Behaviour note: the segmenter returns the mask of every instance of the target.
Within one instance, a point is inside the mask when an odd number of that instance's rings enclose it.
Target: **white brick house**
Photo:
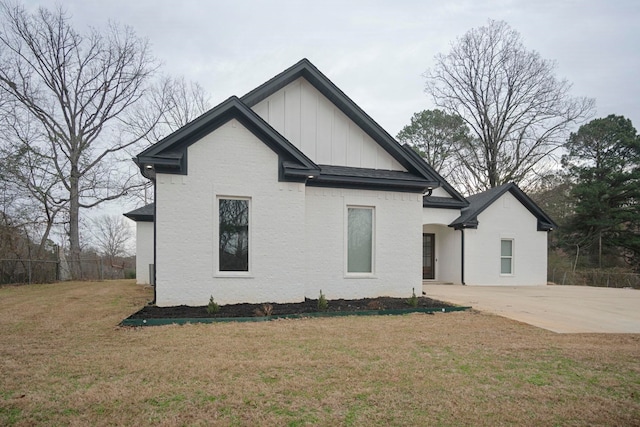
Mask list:
[[[458,283],[476,276],[479,284],[494,283],[543,284],[546,273],[546,230],[533,232],[503,231],[488,226],[485,234],[479,233],[487,217],[499,217],[500,213],[466,200],[410,149],[399,144],[305,58],[241,98],[232,97],[138,155],[136,160],[143,175],[155,182],[154,222],[155,302],[159,305],[205,305],[211,295],[221,304],[244,302],[295,302],[318,297],[320,290],[330,299],[386,296],[409,297],[414,287],[419,293],[423,279]],[[491,239],[491,244],[500,246],[491,263],[479,261],[473,267],[498,274],[465,274],[465,259],[483,256],[470,252],[474,239]],[[553,222],[513,185],[499,195],[498,200],[517,192],[517,214],[553,227]],[[540,259],[530,270],[520,266],[519,255]],[[529,252],[524,249],[529,239],[536,242]],[[504,241],[511,241],[511,254],[507,255]],[[472,228],[478,237],[469,232],[463,238],[464,228]],[[136,220],[135,210],[126,215]],[[513,267],[506,275],[507,261]]]

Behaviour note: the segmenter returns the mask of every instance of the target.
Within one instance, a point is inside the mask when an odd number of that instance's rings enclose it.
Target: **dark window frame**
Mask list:
[[[251,249],[250,224],[251,220],[250,211],[250,198],[230,197],[225,196],[217,198],[218,218],[218,272],[223,274],[246,273],[250,272],[250,253]]]

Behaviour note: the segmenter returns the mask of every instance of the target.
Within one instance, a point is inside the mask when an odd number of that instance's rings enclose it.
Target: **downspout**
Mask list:
[[[461,281],[462,285],[465,285],[465,275],[464,277],[465,270],[464,265],[465,267],[465,245],[464,232],[464,228],[460,228],[461,234]]]
[[[153,267],[153,299],[152,304],[156,305],[157,295],[156,291],[157,287],[157,278],[156,274],[157,266],[156,252],[157,240],[157,202],[157,186],[154,178],[153,182],[154,194],[154,211],[153,234],[154,242],[153,249],[154,253],[153,258],[154,262]]]

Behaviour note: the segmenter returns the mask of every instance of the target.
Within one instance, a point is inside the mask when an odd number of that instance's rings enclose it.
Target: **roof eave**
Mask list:
[[[311,179],[307,181],[307,185],[314,186],[362,189],[392,191],[418,193],[422,193],[428,189],[432,182],[424,181],[413,181],[397,179],[383,178],[357,177],[336,175],[324,174],[320,174],[317,178]]]
[[[283,177],[290,180],[297,181],[305,181],[308,179],[312,179],[317,178],[320,174],[320,168],[316,166],[317,167],[311,167],[303,166],[299,164],[285,161],[281,161],[282,173]]]
[[[455,229],[455,230],[468,229],[477,229],[479,224],[480,223],[476,220],[471,220],[473,221],[467,221],[456,223],[455,222],[449,225],[449,227],[451,227]]]
[[[124,216],[136,222],[153,222],[154,220],[154,216],[152,215],[132,215],[128,213],[125,213]]]
[[[537,225],[537,231],[544,231],[549,232],[554,230],[557,226],[556,224],[552,224],[544,221],[538,220]]]
[[[455,209],[462,209],[468,206],[468,204],[464,202],[453,199],[449,202],[432,202],[428,200],[428,197],[423,197],[423,208],[432,208]]]

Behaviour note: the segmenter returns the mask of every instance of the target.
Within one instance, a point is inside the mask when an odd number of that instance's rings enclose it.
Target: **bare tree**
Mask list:
[[[125,119],[127,125],[126,128],[136,134],[145,134],[145,139],[150,143],[155,143],[197,118],[211,108],[210,97],[206,90],[198,83],[185,80],[183,76],[178,77],[164,76],[150,87],[147,95],[141,104],[127,115]],[[148,191],[153,184],[149,181],[145,181],[141,191],[133,194],[145,204],[149,203],[151,198]]]
[[[0,120],[2,124],[4,144],[0,144],[0,160],[3,164],[3,171],[0,175],[0,179],[5,187],[10,189],[13,195],[13,200],[10,207],[13,215],[21,219],[23,227],[29,227],[34,240],[40,239],[34,257],[39,260],[44,252],[52,230],[61,213],[65,212],[68,203],[64,198],[60,198],[59,191],[62,180],[55,167],[41,151],[39,145],[31,143],[36,137],[30,120],[20,120],[21,113],[20,108],[15,108],[10,111],[5,110],[4,114],[0,114]]]
[[[104,215],[91,220],[91,233],[95,239],[97,248],[102,255],[108,257],[112,263],[116,257],[127,256],[129,249],[129,243],[132,236],[130,227],[125,218],[117,215]]]
[[[42,8],[30,15],[21,6],[0,2],[1,23],[0,32],[0,97],[14,102],[23,109],[24,117],[37,127],[38,138],[28,141],[30,149],[39,156],[38,161],[54,169],[61,183],[56,202],[68,205],[69,241],[72,260],[78,261],[80,253],[79,220],[81,209],[94,207],[106,201],[117,199],[142,183],[116,165],[118,161],[128,161],[126,151],[145,138],[155,123],[160,120],[162,109],[147,129],[122,131],[122,117],[137,106],[146,93],[148,82],[158,66],[150,53],[147,41],[137,37],[131,28],[111,24],[102,32],[91,28],[85,36],[74,30],[69,18],[61,8],[52,11]]]
[[[474,138],[461,144],[458,151],[464,179],[479,191],[513,181],[525,187],[555,158],[554,154],[566,139],[570,127],[591,116],[594,104],[593,99],[569,97],[571,86],[566,80],[558,80],[554,75],[555,63],[542,58],[537,52],[527,50],[522,43],[520,34],[501,21],[490,20],[487,26],[472,29],[456,42],[448,54],[435,56],[435,66],[426,72],[426,92],[431,94],[437,106],[452,114],[462,117],[473,133]]]

